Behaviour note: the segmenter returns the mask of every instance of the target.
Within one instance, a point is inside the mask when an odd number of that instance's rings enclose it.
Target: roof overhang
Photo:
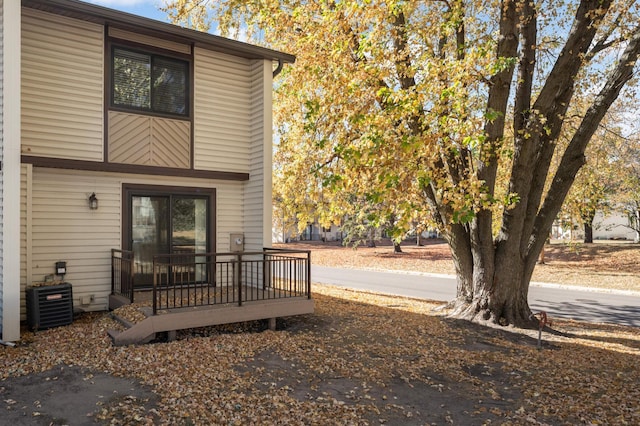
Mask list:
[[[155,37],[166,39],[248,59],[263,59],[277,61],[281,63],[291,63],[295,62],[295,56],[274,50],[234,40],[211,34],[182,27],[136,15],[115,10],[77,0],[22,0],[22,6],[64,16],[118,28]]]

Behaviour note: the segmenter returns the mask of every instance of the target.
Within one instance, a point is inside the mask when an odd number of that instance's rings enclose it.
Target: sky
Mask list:
[[[167,15],[163,12],[159,11],[159,7],[164,4],[163,0],[83,0],[83,1],[110,8],[161,21],[168,22]]]

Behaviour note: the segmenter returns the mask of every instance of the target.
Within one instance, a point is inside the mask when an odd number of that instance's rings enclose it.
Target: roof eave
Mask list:
[[[77,0],[22,0],[22,6],[96,23],[120,28],[157,37],[170,39],[178,42],[187,43],[207,49],[250,59],[265,59],[287,63],[295,63],[295,56],[293,55],[262,47],[195,30],[190,29],[132,14],[111,9]]]

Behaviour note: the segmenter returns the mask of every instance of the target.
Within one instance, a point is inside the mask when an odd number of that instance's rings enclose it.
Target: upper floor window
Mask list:
[[[114,46],[112,57],[112,106],[120,108],[131,109],[161,114],[188,116],[188,94],[189,62],[154,54],[130,50]]]

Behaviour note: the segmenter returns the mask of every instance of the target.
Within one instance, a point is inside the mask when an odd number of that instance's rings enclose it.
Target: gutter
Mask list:
[[[276,68],[273,72],[273,78],[274,78],[282,71],[284,63],[282,59],[278,58],[278,64]]]

